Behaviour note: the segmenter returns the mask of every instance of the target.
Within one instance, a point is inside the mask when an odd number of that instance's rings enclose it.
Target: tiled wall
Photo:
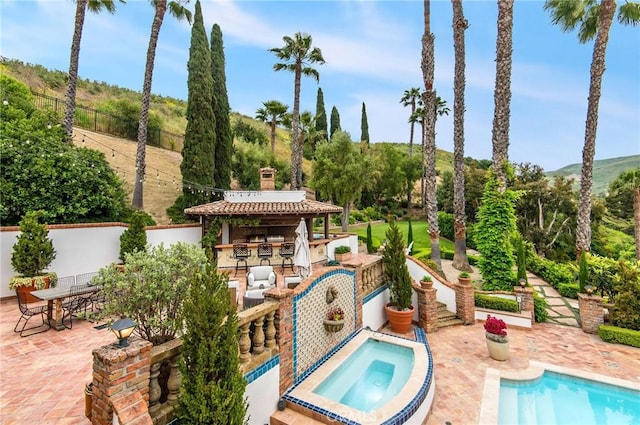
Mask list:
[[[339,269],[329,272],[319,277],[303,292],[294,296],[293,305],[294,334],[293,355],[294,383],[310,367],[336,345],[356,331],[357,316],[356,301],[356,272],[351,270]],[[323,323],[329,309],[334,306],[340,306],[345,313],[345,324],[342,330],[334,333],[326,332]],[[338,295],[332,304],[327,304],[326,295],[330,287],[336,288]]]

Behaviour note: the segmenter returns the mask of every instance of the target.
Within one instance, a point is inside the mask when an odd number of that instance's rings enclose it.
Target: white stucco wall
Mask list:
[[[59,277],[94,272],[113,262],[119,262],[119,239],[127,224],[117,223],[95,225],[87,224],[59,226],[49,226],[49,235],[56,251],[56,257],[48,269],[57,273]],[[147,229],[147,240],[150,245],[157,245],[162,242],[167,246],[179,241],[200,244],[201,229],[199,225],[189,226],[155,226]],[[16,242],[19,230],[4,230],[0,232],[0,298],[15,296],[15,292],[9,289],[9,280],[16,274],[11,265],[11,258],[13,246]]]
[[[247,411],[247,416],[248,424],[253,425],[269,424],[272,413],[277,410],[277,405],[279,398],[279,366],[275,366],[255,380],[247,385],[245,395],[248,399],[249,405]]]

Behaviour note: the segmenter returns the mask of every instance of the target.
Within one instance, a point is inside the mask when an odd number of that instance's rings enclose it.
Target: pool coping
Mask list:
[[[527,369],[519,370],[500,370],[492,368],[487,368],[485,376],[479,419],[478,423],[482,424],[487,423],[498,423],[499,410],[500,380],[503,378],[511,380],[515,380],[524,381],[536,379],[542,375],[545,371],[555,372],[593,381],[606,384],[614,385],[633,390],[640,391],[640,383],[586,371],[551,364],[537,361],[531,360]]]
[[[337,421],[341,423],[354,425],[363,423],[390,424],[396,424],[403,423],[422,408],[423,403],[433,399],[434,386],[433,379],[433,360],[424,333],[416,331],[416,340],[409,339],[376,331],[366,328],[361,328],[350,337],[347,341],[335,348],[329,356],[305,374],[304,379],[293,386],[283,397],[287,401],[328,419],[332,422]],[[416,355],[416,364],[413,369],[424,373],[424,381],[416,382],[418,377],[410,377],[408,383],[412,384],[412,390],[398,394],[382,407],[372,412],[365,413],[313,393],[313,389],[323,380],[326,375],[320,375],[318,369],[326,364],[330,367],[336,368],[365,340],[372,337],[384,341],[390,341],[399,345],[413,347]],[[348,346],[351,351],[334,358],[335,353]],[[380,412],[384,412],[381,418]]]

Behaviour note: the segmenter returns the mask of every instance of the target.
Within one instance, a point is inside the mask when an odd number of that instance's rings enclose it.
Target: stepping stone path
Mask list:
[[[548,315],[546,322],[575,327],[580,327],[579,320],[579,314],[578,301],[561,296],[554,288],[540,278],[530,273],[527,273],[528,282],[542,297],[546,299],[548,305],[547,309]]]

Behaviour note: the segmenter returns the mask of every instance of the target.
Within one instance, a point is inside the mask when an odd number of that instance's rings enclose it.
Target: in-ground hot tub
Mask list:
[[[422,330],[416,330],[418,342],[390,335],[363,329],[337,351],[321,361],[312,372],[284,396],[292,409],[308,413],[313,412],[313,417],[326,423],[369,424],[399,424],[416,421],[421,422],[426,416],[433,400],[435,385],[432,381],[432,362],[430,353]]]

